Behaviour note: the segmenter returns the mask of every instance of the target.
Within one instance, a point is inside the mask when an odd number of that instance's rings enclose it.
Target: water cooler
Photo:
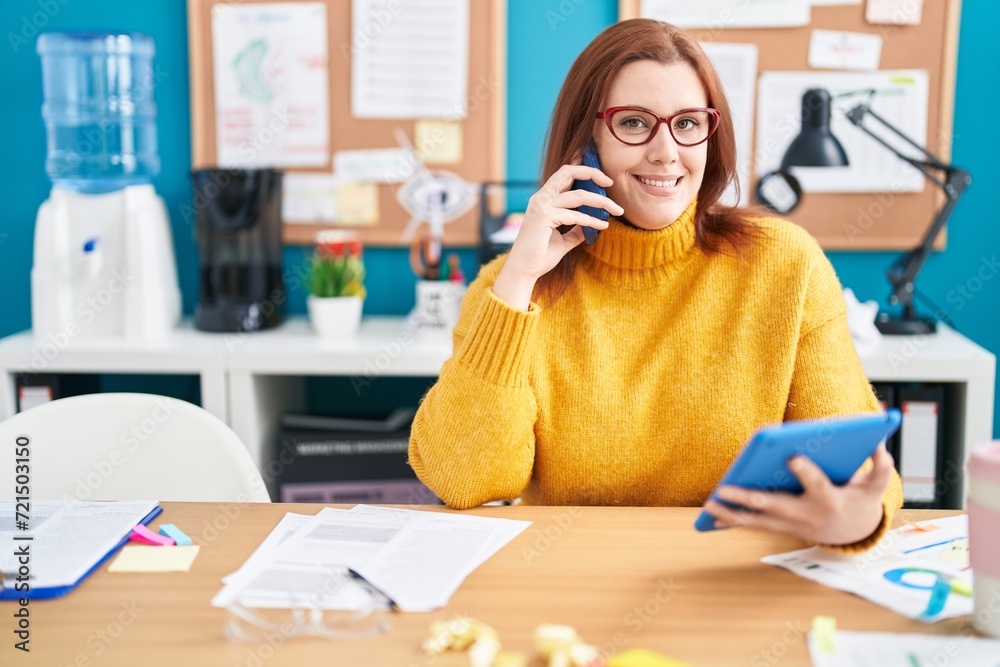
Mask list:
[[[136,33],[47,33],[40,36],[36,45],[42,64],[44,102],[41,110],[47,132],[46,171],[53,184],[49,198],[41,205],[36,219],[32,275],[32,328],[37,341],[98,337],[120,337],[135,340],[155,339],[174,329],[180,317],[181,306],[169,220],[165,206],[150,182],[159,171],[153,92],[153,40],[148,36]]]

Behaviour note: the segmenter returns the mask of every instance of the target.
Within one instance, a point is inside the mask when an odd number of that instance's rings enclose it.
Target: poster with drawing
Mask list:
[[[329,120],[327,24],[326,6],[320,2],[238,4],[217,4],[212,7],[212,34],[216,120],[217,161],[219,166],[232,168],[325,166],[329,164]]]

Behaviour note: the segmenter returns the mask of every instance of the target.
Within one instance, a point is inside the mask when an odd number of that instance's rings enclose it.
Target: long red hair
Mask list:
[[[708,142],[705,172],[698,196],[698,204],[695,216],[696,243],[704,252],[717,253],[727,244],[737,251],[756,236],[757,228],[752,221],[754,211],[722,205],[719,199],[731,181],[737,189],[735,134],[730,109],[720,80],[712,64],[694,39],[687,33],[671,24],[650,19],[631,19],[614,24],[598,35],[577,58],[566,77],[554,107],[548,134],[541,181],[545,181],[563,165],[568,164],[592,139],[595,119],[614,79],[625,65],[640,60],[650,60],[664,64],[684,63],[692,67],[705,89],[709,106],[721,111],[720,126]],[[557,299],[571,279],[581,248],[578,247],[564,257],[560,264],[540,280],[541,293]]]

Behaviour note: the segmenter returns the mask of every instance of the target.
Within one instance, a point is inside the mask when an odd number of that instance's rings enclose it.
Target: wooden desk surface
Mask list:
[[[534,654],[531,637],[540,622],[574,625],[587,642],[597,645],[606,655],[632,647],[646,647],[698,665],[794,666],[810,664],[804,638],[814,614],[834,615],[841,629],[968,634],[967,617],[925,626],[856,597],[804,580],[784,570],[758,562],[762,556],[800,547],[797,541],[746,531],[694,532],[695,509],[649,508],[488,507],[470,513],[530,520],[534,524],[469,577],[445,609],[425,614],[391,614],[392,632],[380,639],[341,643],[309,638],[290,639],[277,646],[229,643],[222,634],[227,612],[209,606],[223,576],[238,568],[286,512],[317,513],[320,505],[163,503],[164,510],[154,523],[176,523],[203,548],[189,573],[143,574],[108,574],[106,564],[64,599],[31,602],[31,654],[14,650],[13,605],[0,605],[0,664],[54,667],[77,665],[219,667],[306,666],[445,667],[469,664],[464,653],[427,659],[419,651],[431,621],[467,613],[497,628],[505,647]],[[903,520],[921,520],[955,512],[906,512]]]

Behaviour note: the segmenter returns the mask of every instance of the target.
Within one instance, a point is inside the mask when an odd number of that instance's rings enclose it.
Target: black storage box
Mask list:
[[[407,462],[407,456],[412,409],[397,410],[384,421],[371,421],[290,415],[283,415],[272,470],[265,471],[270,482],[272,500],[283,502],[354,503],[385,504],[440,504],[440,500],[418,480]]]

